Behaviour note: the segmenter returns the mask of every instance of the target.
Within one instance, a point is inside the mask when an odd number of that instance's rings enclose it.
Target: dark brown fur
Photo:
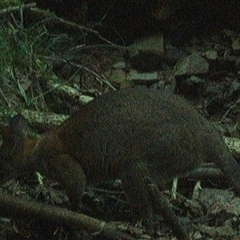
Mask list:
[[[80,203],[85,184],[85,174],[88,183],[96,183],[106,180],[120,178],[127,193],[134,210],[145,223],[150,226],[153,211],[152,204],[145,182],[147,178],[158,184],[162,184],[197,167],[202,162],[213,161],[232,179],[237,191],[240,192],[240,167],[233,158],[219,134],[204,118],[180,97],[160,91],[151,89],[129,89],[105,94],[86,105],[57,128],[45,134],[38,140],[27,140],[25,119],[20,114],[14,117],[9,129],[2,131],[3,141],[0,151],[0,158],[6,161],[14,171],[8,171],[3,178],[5,180],[18,173],[22,173],[26,171],[40,171],[59,180],[67,192],[71,200],[75,206]],[[187,239],[184,230],[176,230],[180,239]],[[169,217],[173,227],[180,227],[173,218]],[[170,207],[163,204],[164,216]]]

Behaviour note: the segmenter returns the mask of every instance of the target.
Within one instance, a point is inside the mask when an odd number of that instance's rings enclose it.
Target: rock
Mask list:
[[[204,74],[208,72],[209,68],[209,64],[207,60],[202,57],[199,53],[196,53],[192,54],[179,60],[176,64],[174,68],[174,75],[177,76],[185,76],[199,74]]]

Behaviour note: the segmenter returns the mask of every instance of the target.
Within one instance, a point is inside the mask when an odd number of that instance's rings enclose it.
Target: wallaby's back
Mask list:
[[[221,137],[210,123],[205,120],[196,110],[180,97],[165,92],[152,89],[135,88],[114,92],[110,92],[96,99],[85,106],[74,116],[65,121],[58,131],[60,139],[63,141],[65,146],[75,155],[74,157],[79,160],[90,182],[96,177],[102,178],[119,177],[121,173],[118,168],[119,165],[129,164],[124,162],[129,160],[128,156],[131,155],[131,161],[136,163],[140,161],[146,165],[153,176],[161,181],[168,180],[174,176],[182,174],[194,168],[202,162],[207,162],[212,161],[219,162],[226,155],[231,158],[230,154]],[[228,162],[228,157],[223,160]],[[71,141],[71,139],[76,139],[76,141]]]

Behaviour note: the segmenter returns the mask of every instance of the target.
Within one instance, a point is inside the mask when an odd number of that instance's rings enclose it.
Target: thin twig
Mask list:
[[[3,14],[9,13],[14,11],[19,10],[19,8],[25,9],[30,8],[36,7],[36,3],[28,3],[30,4],[25,4],[18,6],[11,7],[3,9],[0,11],[0,15],[5,15]]]

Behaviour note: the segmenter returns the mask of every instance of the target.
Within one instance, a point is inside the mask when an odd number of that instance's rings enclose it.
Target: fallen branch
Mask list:
[[[41,128],[39,129],[44,129],[45,131],[51,129],[55,126],[59,125],[69,117],[69,115],[59,114],[54,113],[50,112],[44,112],[22,109],[22,111],[16,111],[12,109],[4,108],[0,107],[0,125],[2,126],[6,125],[9,121],[10,116],[12,117],[17,114],[20,113],[27,119],[31,128],[35,130]]]
[[[136,238],[129,235],[116,228],[116,227],[103,221],[87,216],[83,214],[79,214],[75,212],[61,208],[39,203],[26,201],[18,198],[0,193],[0,214],[5,217],[12,218],[30,218],[34,218],[41,221],[58,223],[70,228],[73,228],[85,231],[94,235],[100,235],[108,239],[119,240],[132,240]]]
[[[165,221],[171,228],[174,232],[174,233],[178,238],[180,240],[189,240],[188,234],[185,229],[180,223],[177,217],[170,206],[169,202],[167,200],[159,190],[158,186],[149,178],[144,180],[146,181],[145,182],[147,190],[155,210],[158,214],[162,215]]]

